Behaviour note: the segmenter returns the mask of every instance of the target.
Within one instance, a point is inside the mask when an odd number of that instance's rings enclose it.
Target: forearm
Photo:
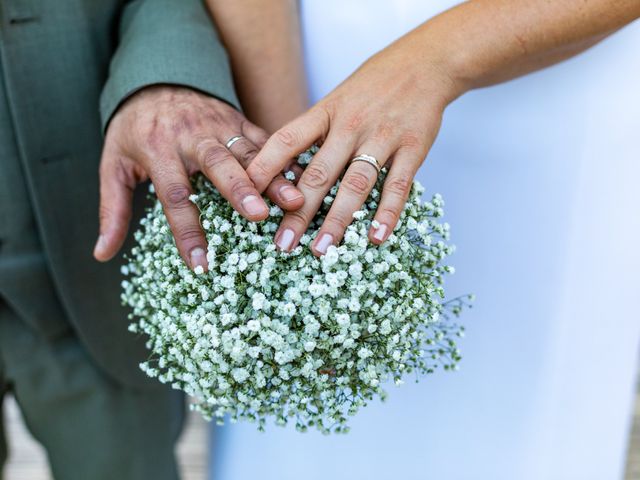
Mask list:
[[[269,131],[274,131],[309,107],[303,65],[299,18],[296,0],[207,0],[207,4],[217,25],[230,57],[237,92],[247,118]]]
[[[441,67],[452,82],[452,89],[450,95],[454,98],[468,90],[501,82],[553,64],[579,53],[640,16],[640,0],[566,0],[560,1],[538,0],[472,0],[450,10],[428,21],[396,42],[407,44],[408,49],[401,48],[395,51],[413,51],[417,57],[416,61],[424,61],[428,68]]]

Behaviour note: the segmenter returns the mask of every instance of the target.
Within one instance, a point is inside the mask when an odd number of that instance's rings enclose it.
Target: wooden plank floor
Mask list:
[[[625,480],[640,480],[640,382],[639,380],[638,393],[636,397],[635,412],[634,422],[631,434],[627,459],[626,474]]]
[[[26,430],[14,400],[9,396],[4,403],[5,423],[6,433],[11,451],[9,461],[5,468],[3,480],[52,480],[46,461],[45,453],[41,446],[34,441]],[[199,414],[190,413],[186,426],[177,449],[183,480],[206,480],[207,474],[207,433],[208,425]]]
[[[5,480],[52,480],[47,468],[45,456],[41,447],[33,441],[23,426],[20,416],[13,399],[9,397],[5,402],[5,412],[6,428],[11,448],[11,456],[5,471]],[[178,447],[178,455],[184,480],[205,480],[207,468],[207,425],[198,414],[191,413],[185,430]],[[629,450],[625,480],[640,480],[640,384],[636,403],[634,423]]]

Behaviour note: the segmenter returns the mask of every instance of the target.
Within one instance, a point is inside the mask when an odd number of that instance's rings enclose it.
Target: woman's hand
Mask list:
[[[395,44],[371,58],[341,85],[306,113],[276,132],[248,168],[247,172],[259,190],[263,189],[294,157],[315,142],[322,142],[321,147],[299,179],[297,186],[306,199],[301,209],[286,213],[275,238],[278,247],[284,251],[294,248],[312,220],[329,190],[347,167],[335,200],[311,247],[316,255],[324,254],[329,246],[340,242],[354,212],[360,209],[368,196],[379,174],[375,166],[362,161],[348,163],[354,156],[364,154],[373,156],[381,167],[386,166],[389,170],[375,218],[379,224],[378,228],[372,228],[369,235],[371,241],[378,244],[384,242],[395,227],[408,195],[415,175],[437,135],[445,106],[455,97],[455,86],[445,72],[438,65],[425,63],[419,50],[415,51],[411,41],[403,41]]]
[[[640,0],[566,0],[559,2],[544,0],[476,0],[466,2],[431,19],[370,59],[342,84],[310,110],[275,133],[247,169],[247,173],[260,191],[291,162],[293,157],[318,141],[322,146],[302,175],[297,185],[305,197],[303,208],[285,215],[275,238],[280,249],[289,250],[295,247],[311,221],[328,191],[347,167],[336,198],[312,245],[315,254],[322,255],[330,245],[339,243],[355,211],[361,208],[379,174],[374,166],[360,161],[347,165],[354,156],[364,154],[375,157],[380,165],[390,167],[375,218],[380,225],[369,232],[370,240],[376,244],[385,241],[395,226],[404,205],[414,176],[436,137],[445,106],[469,89],[495,84],[553,64],[579,53],[640,16]]]

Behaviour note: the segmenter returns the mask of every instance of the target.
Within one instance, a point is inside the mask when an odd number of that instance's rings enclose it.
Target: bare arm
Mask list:
[[[636,0],[477,0],[464,3],[428,21],[395,43],[406,52],[413,51],[428,63],[440,65],[457,84],[454,92],[460,94],[470,89],[499,83],[551,65],[578,54],[640,16],[640,1]]]
[[[207,4],[218,27],[224,44],[230,56],[236,89],[245,113],[248,119],[270,132],[274,131],[303,112],[308,106],[308,100],[302,58],[302,50],[297,0],[207,0]]]
[[[466,2],[431,19],[369,59],[345,81],[308,111],[275,133],[246,170],[259,190],[265,187],[291,157],[321,138],[326,139],[296,184],[305,196],[304,206],[293,214],[285,214],[275,238],[276,244],[283,250],[294,248],[305,231],[328,191],[342,174],[350,159],[359,154],[366,154],[376,158],[380,166],[392,160],[370,234],[373,243],[383,243],[393,231],[410,190],[413,178],[436,138],[444,110],[448,104],[468,90],[501,82],[556,63],[582,51],[640,16],[640,0],[476,0]],[[377,169],[363,161],[348,165],[335,200],[312,245],[313,252],[319,255],[325,253],[328,246],[339,243],[355,211],[363,205],[377,178]]]

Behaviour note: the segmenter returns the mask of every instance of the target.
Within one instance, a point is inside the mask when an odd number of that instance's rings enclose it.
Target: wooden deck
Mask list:
[[[25,428],[14,400],[10,396],[4,402],[6,434],[11,451],[9,461],[5,468],[3,480],[53,480],[46,463],[45,453],[41,446],[32,439]],[[182,480],[207,480],[207,433],[208,425],[199,414],[191,413],[178,447],[178,456],[182,473]]]
[[[41,447],[33,441],[23,426],[20,415],[12,398],[8,398],[5,402],[5,412],[6,428],[11,450],[11,456],[5,470],[5,480],[52,480],[47,468],[45,455]],[[207,462],[207,425],[198,414],[191,414],[185,431],[178,447],[178,454],[184,480],[206,480]],[[634,423],[629,451],[625,480],[640,480],[640,384],[637,398]]]
[[[640,383],[639,381],[638,389],[638,393],[636,397],[635,411],[634,418],[634,422],[631,434],[629,447],[628,451],[626,473],[625,480],[640,480]]]

